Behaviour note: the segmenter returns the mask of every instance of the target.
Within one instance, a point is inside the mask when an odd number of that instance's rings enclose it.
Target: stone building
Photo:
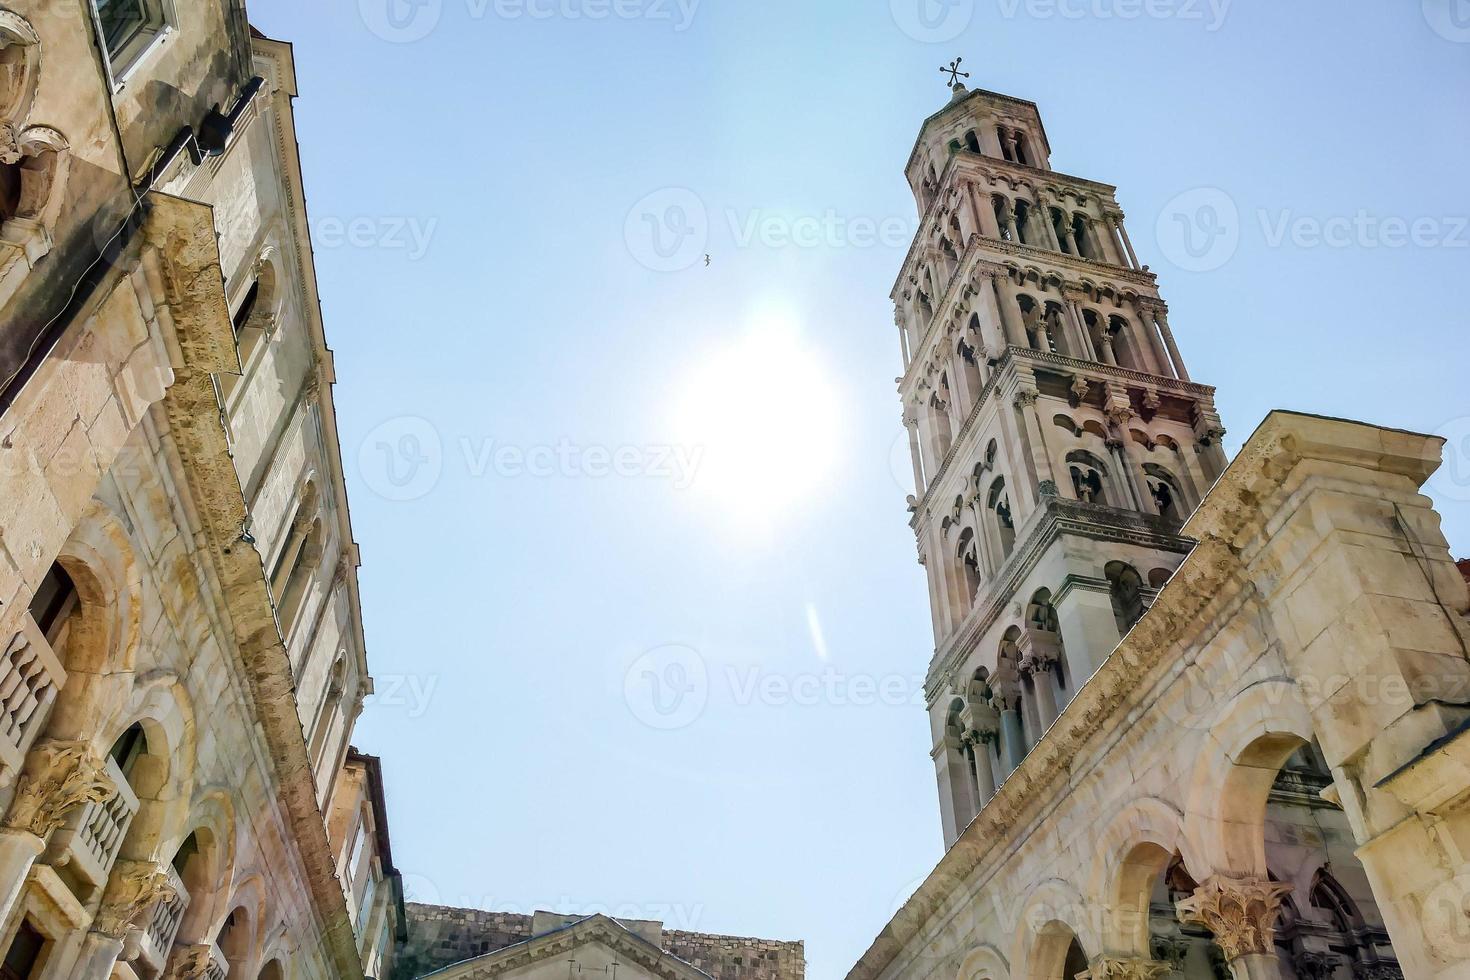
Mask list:
[[[240,0],[0,1],[0,789],[0,972],[9,980],[294,979],[387,975],[403,922],[376,760],[349,749],[352,727],[371,684],[365,658],[353,544],[332,400],[333,369],[321,322],[292,113],[295,79],[291,47],[251,32]]]
[[[406,978],[433,974],[437,980],[474,980],[504,976],[536,980],[554,980],[594,973],[618,980],[803,980],[805,967],[804,943],[727,936],[667,929],[657,921],[616,919],[600,914],[577,916],[544,912],[527,915],[412,904],[406,906],[406,941],[399,954],[400,975]]]
[[[1227,469],[1211,389],[1190,380],[1152,274],[1138,262],[1111,186],[1052,171],[1049,143],[1034,103],[955,85],[950,103],[924,123],[907,168],[922,220],[894,293],[905,368],[899,387],[915,465],[911,520],[932,597],[935,650],[925,683],[947,854],[849,974],[850,978],[1206,980],[1365,980],[1470,978],[1470,674],[1467,588],[1420,487],[1438,465],[1441,439],[1283,412],[1270,415]]]

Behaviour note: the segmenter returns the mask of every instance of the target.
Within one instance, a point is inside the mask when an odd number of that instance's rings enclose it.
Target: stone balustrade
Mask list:
[[[100,890],[105,884],[117,859],[128,829],[139,808],[139,801],[116,761],[108,757],[102,769],[118,791],[105,800],[91,802],[71,810],[50,843],[48,863],[58,867],[64,866],[94,890]]]
[[[0,658],[0,779],[9,782],[19,772],[27,752],[37,736],[60,689],[64,686],[66,674],[43,634],[29,615],[23,615],[21,630],[11,638]]]

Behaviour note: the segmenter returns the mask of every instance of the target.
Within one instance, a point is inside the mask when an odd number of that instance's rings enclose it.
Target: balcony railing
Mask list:
[[[22,630],[11,639],[0,659],[0,774],[18,774],[28,750],[46,720],[50,707],[66,680],[65,672],[41,631],[30,616],[22,616]]]
[[[174,893],[169,899],[158,903],[139,941],[138,957],[134,962],[136,972],[141,976],[156,977],[163,971],[190,902],[190,896],[176,870],[170,866],[165,870]]]
[[[118,791],[108,800],[74,809],[66,821],[53,837],[49,852],[57,856],[49,863],[67,867],[72,874],[93,891],[101,889],[105,884],[116,860],[129,826],[139,808],[139,801],[115,760],[108,758],[104,769]]]

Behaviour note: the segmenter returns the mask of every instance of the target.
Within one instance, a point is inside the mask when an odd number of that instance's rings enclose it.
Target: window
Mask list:
[[[37,626],[52,646],[57,646],[61,636],[62,629],[77,605],[77,593],[71,578],[59,564],[53,563],[43,579],[30,604],[30,612]]]
[[[114,78],[131,67],[156,38],[162,35],[169,25],[165,0],[93,0],[96,25],[105,46]]]
[[[31,925],[30,920],[22,920],[16,935],[0,964],[0,980],[28,980],[35,972],[36,966],[46,943],[45,937]]]

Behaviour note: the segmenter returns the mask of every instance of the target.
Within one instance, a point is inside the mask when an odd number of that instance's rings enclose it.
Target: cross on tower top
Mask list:
[[[963,88],[960,78],[969,78],[971,73],[959,71],[959,66],[962,62],[962,57],[957,57],[946,67],[942,67],[939,69],[941,73],[946,73],[950,75],[950,79],[947,84],[950,89]]]

